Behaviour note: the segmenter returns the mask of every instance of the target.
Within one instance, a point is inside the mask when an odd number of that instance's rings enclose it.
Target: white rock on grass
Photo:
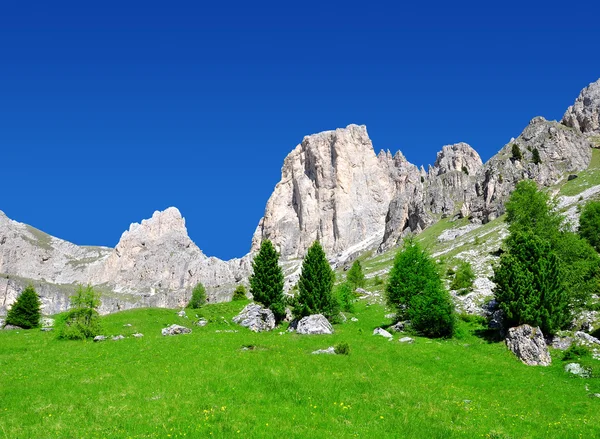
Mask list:
[[[589,378],[591,375],[591,371],[588,369],[581,366],[580,364],[576,363],[568,363],[565,367],[565,371],[572,374],[579,376],[583,378]]]
[[[133,336],[135,338],[142,338],[144,335],[141,333],[134,333]]]
[[[198,320],[194,323],[197,326],[202,327],[206,326],[208,322],[207,321],[207,320],[202,318]]]
[[[334,331],[332,326],[328,320],[324,316],[320,314],[313,315],[307,316],[299,320],[295,326],[296,332],[299,334],[307,335],[322,334],[332,334]]]
[[[118,336],[113,336],[112,339],[114,341],[116,341],[121,340],[126,338],[122,335],[116,335]]]
[[[510,328],[507,336],[505,340],[508,348],[525,364],[532,366],[540,365],[541,366],[549,366],[551,363],[551,358],[542,332],[539,327],[534,328],[528,325],[521,325],[521,326]]]
[[[254,332],[259,332],[270,331],[274,329],[276,324],[275,318],[273,312],[269,309],[254,303],[251,303],[246,306],[238,315],[233,318],[233,322],[237,323],[249,329]]]
[[[335,348],[332,346],[326,349],[322,349],[318,350],[312,352],[312,354],[335,354]]]
[[[402,337],[404,338],[400,338],[399,341],[401,343],[410,343],[408,344],[414,343],[414,339],[410,337]]]
[[[174,324],[169,327],[165,328],[163,328],[161,332],[163,336],[171,336],[175,335],[191,333],[192,331],[191,329],[178,325]]]
[[[98,335],[93,338],[94,343],[95,342],[99,342],[107,340],[108,337],[102,335]]]
[[[381,328],[377,328],[373,331],[373,335],[376,335],[384,337],[388,339],[392,339],[394,337],[389,332]]]

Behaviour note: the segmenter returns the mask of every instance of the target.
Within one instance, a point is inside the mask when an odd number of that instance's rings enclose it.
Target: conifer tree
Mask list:
[[[361,267],[360,261],[356,260],[350,269],[347,274],[347,280],[355,291],[358,288],[363,288],[365,285],[365,276],[362,270],[362,265]]]
[[[6,324],[14,325],[26,329],[36,328],[40,326],[41,310],[41,303],[37,294],[33,286],[29,284],[19,296],[8,312],[6,320]]]
[[[199,282],[193,289],[191,298],[186,308],[195,309],[200,309],[204,305],[205,305],[207,301],[207,297],[206,290],[202,283]]]
[[[79,285],[75,293],[70,298],[72,308],[65,316],[63,323],[58,332],[58,338],[73,340],[91,338],[97,335],[101,332],[100,317],[97,310],[101,304],[100,295],[90,284],[85,287]]]
[[[337,316],[339,309],[339,305],[332,291],[335,279],[335,275],[328,262],[325,254],[319,241],[315,241],[308,250],[303,262],[301,275],[298,283],[299,293],[295,300],[294,311],[294,316],[298,318],[313,314],[322,314],[329,318]]]
[[[253,273],[250,278],[250,289],[255,301],[260,303],[271,310],[274,314],[277,321],[282,320],[285,316],[285,305],[283,293],[284,277],[281,268],[278,263],[279,255],[270,240],[264,240],[261,244],[260,250],[254,259],[252,265],[253,269]]]
[[[511,153],[512,151],[512,159],[517,160],[522,160],[522,154],[520,149],[518,145],[515,143],[516,144],[512,144]]]
[[[532,152],[532,160],[534,164],[540,164],[542,163],[538,148],[534,148]]]
[[[581,237],[585,239],[594,247],[597,252],[600,252],[600,202],[596,201],[590,201],[582,209],[579,221],[579,230],[578,232]]]

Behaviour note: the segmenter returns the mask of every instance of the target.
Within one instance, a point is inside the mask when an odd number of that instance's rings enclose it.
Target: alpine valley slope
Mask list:
[[[236,285],[247,282],[253,255],[263,239],[271,239],[280,253],[289,289],[295,283],[303,255],[314,240],[319,238],[333,265],[340,265],[367,250],[386,251],[396,246],[407,233],[419,233],[444,218],[461,218],[475,224],[487,223],[504,213],[504,203],[519,180],[530,178],[547,187],[562,184],[570,173],[586,169],[590,163],[593,143],[600,139],[600,84],[600,79],[584,89],[559,123],[535,117],[517,138],[512,140],[484,165],[474,149],[464,143],[444,146],[427,171],[408,162],[401,152],[382,151],[376,154],[365,127],[355,125],[306,137],[285,159],[281,178],[269,200],[252,240],[250,253],[239,259],[224,261],[204,255],[188,236],[184,218],[176,208],[172,207],[130,227],[122,236],[116,248],[77,246],[10,219],[0,211],[0,315],[5,313],[27,283],[33,283],[41,297],[45,315],[67,310],[69,296],[79,283],[94,285],[103,292],[101,312],[106,313],[141,306],[173,307],[184,306],[191,294],[191,288],[200,281],[205,285],[211,302],[229,300]],[[517,144],[523,156],[519,161],[512,157],[513,144]],[[533,163],[533,151],[537,149],[541,162]]]

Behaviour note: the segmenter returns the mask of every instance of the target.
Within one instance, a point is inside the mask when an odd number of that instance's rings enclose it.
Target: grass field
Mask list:
[[[383,306],[359,304],[356,315],[360,321],[336,325],[334,336],[304,336],[280,331],[256,334],[228,322],[246,302],[209,305],[202,312],[210,323],[204,328],[193,327],[193,334],[170,337],[160,336],[160,329],[175,322],[190,326],[190,320],[178,317],[172,309],[142,309],[118,313],[102,318],[105,335],[143,333],[145,337],[98,343],[55,340],[55,334],[38,331],[0,331],[0,438],[228,438],[232,437],[255,438],[587,438],[600,437],[600,399],[591,395],[600,392],[598,378],[582,379],[566,374],[557,351],[551,368],[524,366],[507,351],[503,343],[492,343],[476,335],[481,327],[463,322],[461,338],[441,341],[419,338],[411,345],[370,335],[375,327],[388,324]],[[330,346],[343,341],[350,345],[350,355],[310,355],[313,350]],[[241,350],[246,345],[256,346],[253,350]]]

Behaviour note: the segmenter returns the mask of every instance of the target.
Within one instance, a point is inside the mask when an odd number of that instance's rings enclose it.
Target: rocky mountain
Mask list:
[[[600,80],[584,89],[573,106],[569,107],[561,123],[535,117],[519,136],[508,143],[484,165],[476,151],[465,143],[444,146],[427,171],[410,163],[401,152],[382,151],[376,154],[365,126],[354,125],[308,136],[285,158],[281,175],[252,239],[250,253],[242,258],[226,261],[206,256],[188,236],[185,221],[176,207],[154,213],[152,218],[130,226],[115,248],[77,246],[11,220],[0,212],[0,314],[4,314],[26,283],[33,282],[42,297],[46,314],[67,310],[69,296],[79,283],[96,285],[103,293],[102,313],[139,306],[178,307],[186,303],[195,284],[202,282],[206,287],[211,301],[228,300],[237,284],[246,282],[251,270],[251,258],[263,239],[271,239],[281,255],[289,289],[298,276],[300,261],[314,240],[320,240],[332,263],[340,265],[367,250],[383,251],[393,247],[408,233],[418,233],[445,217],[469,218],[475,224],[485,223],[503,214],[505,202],[518,181],[529,177],[544,186],[553,186],[567,178],[567,174],[588,168],[591,158],[591,147],[600,132]],[[518,147],[519,157],[512,153]]]

